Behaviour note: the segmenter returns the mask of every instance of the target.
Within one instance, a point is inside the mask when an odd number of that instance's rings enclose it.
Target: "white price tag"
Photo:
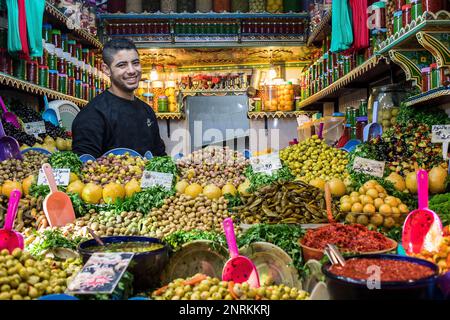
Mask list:
[[[432,143],[441,143],[450,140],[450,125],[433,125],[432,128]]]
[[[54,177],[55,177],[56,184],[59,186],[66,186],[69,184],[70,178],[70,169],[52,169]],[[40,169],[38,179],[38,185],[48,185],[48,182],[46,177],[42,169]]]
[[[359,157],[355,157],[354,163],[353,166],[353,170],[362,173],[382,178],[384,174],[385,162],[383,161],[378,161]]]
[[[282,166],[279,156],[279,152],[275,152],[275,153],[268,154],[250,158],[250,163],[255,173],[264,172],[262,173],[270,174],[274,171],[279,169],[283,167]]]
[[[26,123],[24,125],[24,130],[27,134],[31,135],[38,136],[38,134],[46,133],[45,125],[44,121],[40,121],[36,122],[32,122]]]
[[[152,187],[158,185],[160,185],[170,190],[172,187],[173,178],[173,174],[149,171],[145,170],[142,177],[141,182],[141,187],[142,189]]]

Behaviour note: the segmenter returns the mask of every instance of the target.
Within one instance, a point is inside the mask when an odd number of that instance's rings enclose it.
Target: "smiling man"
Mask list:
[[[116,148],[129,148],[137,151],[143,155],[147,151],[151,151],[154,156],[166,155],[164,143],[161,138],[155,112],[145,103],[133,95],[138,87],[142,72],[139,55],[134,43],[126,39],[114,39],[105,44],[103,50],[103,72],[110,77],[111,87],[88,103],[86,107],[82,109],[75,119],[72,126],[73,142],[73,151],[79,155],[90,154],[97,158],[109,150]]]

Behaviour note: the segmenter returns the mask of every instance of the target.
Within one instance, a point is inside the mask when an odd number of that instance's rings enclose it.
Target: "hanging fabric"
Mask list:
[[[367,25],[368,17],[367,10],[368,4],[368,0],[349,0],[352,14],[353,28],[353,33],[354,39],[353,44],[351,50],[356,51],[367,48],[369,45],[369,30]]]
[[[27,13],[26,17],[27,21],[30,57],[41,57],[43,53],[42,34],[42,30],[43,18],[45,6],[45,0],[25,0],[26,5],[27,9]]]
[[[18,0],[19,20],[19,30],[22,47],[22,49],[21,53],[19,53],[20,58],[27,59],[29,59],[29,46],[28,42],[27,23],[27,17],[26,19],[27,14],[27,10],[25,6],[25,0]]]
[[[335,53],[347,50],[350,48],[353,42],[353,32],[352,27],[351,14],[349,5],[348,0],[334,0],[332,3],[332,27],[331,52]]]
[[[19,9],[17,0],[6,0],[7,11],[8,23],[8,51],[13,55],[17,54],[22,52],[22,44],[20,35],[19,22]]]

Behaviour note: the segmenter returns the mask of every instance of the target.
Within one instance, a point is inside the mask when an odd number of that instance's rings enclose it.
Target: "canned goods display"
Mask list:
[[[42,65],[38,67],[39,71],[38,72],[38,84],[43,87],[49,87],[49,70],[48,66],[44,66]]]

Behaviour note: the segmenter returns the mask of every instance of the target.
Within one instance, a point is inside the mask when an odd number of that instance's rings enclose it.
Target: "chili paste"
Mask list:
[[[385,259],[353,258],[352,259],[346,260],[344,268],[340,265],[332,265],[329,270],[332,273],[336,275],[354,279],[365,280],[374,275],[374,271],[373,266],[376,266],[380,268],[380,278],[382,282],[405,281],[409,281],[416,280],[432,276],[434,272],[431,268],[415,263],[404,261]]]

